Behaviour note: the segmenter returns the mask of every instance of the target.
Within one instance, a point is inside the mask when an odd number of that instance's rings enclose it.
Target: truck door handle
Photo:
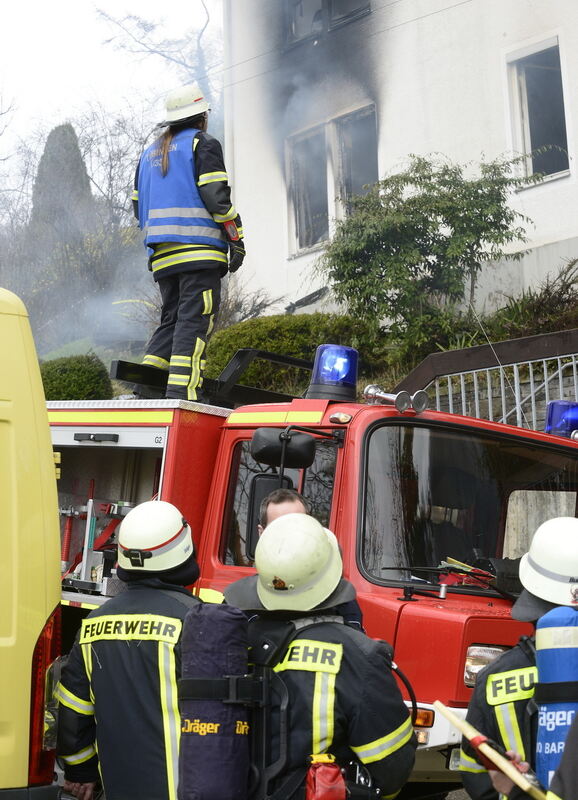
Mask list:
[[[103,442],[118,442],[119,438],[119,434],[113,433],[74,433],[74,440],[80,442],[84,441]]]

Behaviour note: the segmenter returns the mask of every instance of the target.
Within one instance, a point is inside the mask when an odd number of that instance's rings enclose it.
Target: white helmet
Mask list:
[[[130,511],[120,525],[118,540],[118,565],[126,570],[149,572],[160,572],[172,569],[184,563],[195,552],[190,527],[178,509],[170,503],[156,500],[143,502]]]
[[[278,518],[268,525],[259,539],[255,553],[255,565],[258,573],[257,594],[264,607],[269,610],[311,610],[331,595],[338,585],[342,576],[342,562],[338,544],[334,534],[312,517],[302,513],[291,513]]]
[[[529,552],[522,557],[519,568],[520,580],[525,589],[540,598],[556,605],[578,606],[578,519],[571,517],[559,517],[548,520],[539,526],[532,540]]]
[[[166,124],[175,123],[203,113],[209,110],[209,104],[206,100],[200,87],[196,81],[192,83],[182,86],[168,93],[165,100],[166,116]]]

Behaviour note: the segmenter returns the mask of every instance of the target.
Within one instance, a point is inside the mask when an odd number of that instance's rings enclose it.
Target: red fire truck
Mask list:
[[[82,615],[116,591],[114,564],[115,530],[126,512],[137,503],[156,497],[179,506],[192,526],[201,572],[195,591],[205,599],[219,601],[225,585],[251,573],[257,536],[258,511],[261,498],[280,485],[295,487],[310,500],[313,515],[335,532],[343,552],[344,574],[355,586],[368,635],[389,641],[395,648],[395,660],[412,683],[418,706],[416,728],[420,744],[412,783],[405,796],[439,796],[460,781],[455,766],[460,737],[431,706],[437,698],[463,716],[479,669],[531,630],[509,616],[517,585],[517,559],[524,553],[537,526],[548,517],[577,514],[578,486],[578,443],[569,438],[425,409],[423,393],[391,395],[369,386],[364,404],[355,401],[355,382],[348,363],[336,360],[335,350],[320,356],[306,397],[229,407],[163,399],[49,402],[53,446],[62,459],[59,486],[62,540],[64,650],[69,645]],[[247,400],[249,389],[240,387],[238,395]],[[231,372],[221,383],[231,390]],[[127,369],[119,371],[126,379],[135,376]]]

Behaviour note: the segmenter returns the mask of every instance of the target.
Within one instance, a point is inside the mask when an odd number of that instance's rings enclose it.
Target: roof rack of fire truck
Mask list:
[[[294,395],[239,384],[238,381],[256,358],[284,366],[294,367],[311,371],[313,367],[313,362],[295,357],[277,354],[263,350],[251,348],[244,348],[237,351],[216,379],[203,378],[202,401],[228,408],[257,403],[287,402],[294,399]],[[110,377],[143,388],[136,391],[144,398],[155,399],[164,397],[167,383],[168,372],[151,366],[120,360],[116,360],[111,362]]]

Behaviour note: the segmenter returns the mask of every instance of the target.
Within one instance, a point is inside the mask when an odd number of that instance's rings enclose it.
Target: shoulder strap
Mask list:
[[[190,594],[186,594],[177,590],[163,588],[158,590],[168,596],[179,601],[182,605],[189,609],[197,605],[201,602],[198,598]]]

